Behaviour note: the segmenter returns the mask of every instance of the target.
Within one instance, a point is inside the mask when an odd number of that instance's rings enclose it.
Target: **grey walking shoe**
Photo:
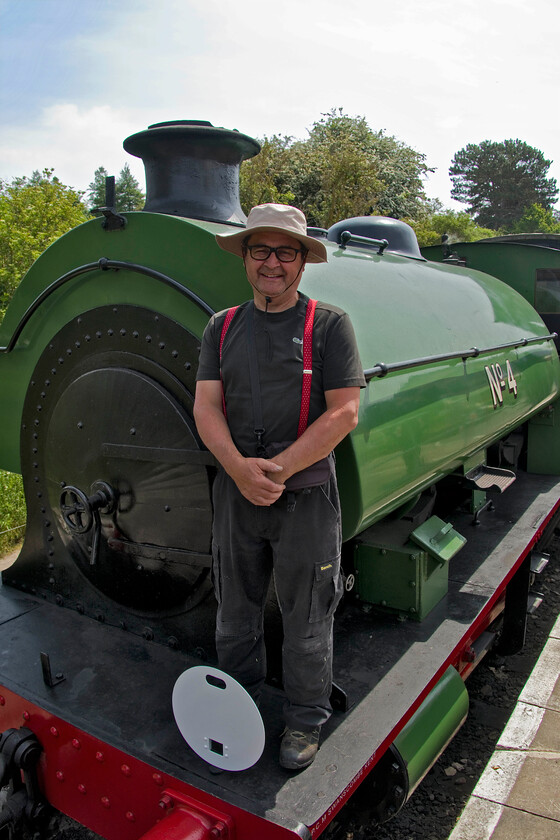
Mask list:
[[[320,726],[307,731],[300,731],[287,728],[284,731],[280,749],[280,765],[284,768],[290,770],[300,770],[310,765],[314,760],[318,750],[320,731]]]

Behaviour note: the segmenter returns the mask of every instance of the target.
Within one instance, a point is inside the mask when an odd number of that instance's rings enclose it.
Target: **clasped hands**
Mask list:
[[[230,474],[239,490],[246,499],[256,506],[270,506],[280,497],[285,488],[282,479],[283,466],[274,461],[261,458],[255,458],[247,457],[237,462],[234,471]]]

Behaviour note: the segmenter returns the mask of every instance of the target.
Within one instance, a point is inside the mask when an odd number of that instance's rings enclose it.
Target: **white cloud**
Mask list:
[[[125,137],[144,127],[138,123],[139,115],[103,105],[85,108],[73,103],[62,103],[45,109],[32,127],[14,126],[3,131],[0,141],[0,158],[3,170],[0,175],[6,177],[13,175],[30,175],[34,169],[54,168],[56,176],[64,183],[77,189],[85,190],[93,179],[95,168],[105,166],[109,173],[117,175],[125,162],[129,163],[131,170],[143,187],[144,173],[142,162],[126,153],[121,146]]]

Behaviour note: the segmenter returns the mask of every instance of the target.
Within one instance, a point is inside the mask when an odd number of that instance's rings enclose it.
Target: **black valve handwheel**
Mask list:
[[[80,534],[86,533],[92,527],[93,521],[93,511],[88,498],[85,493],[78,488],[69,485],[63,489],[60,499],[60,507],[63,519],[68,528],[75,533]]]
[[[113,513],[115,506],[115,494],[111,486],[103,481],[95,481],[91,488],[94,492],[89,497],[78,488],[70,485],[66,486],[61,493],[60,502],[61,512],[65,523],[71,531],[77,534],[83,534],[90,530],[96,517],[96,512],[107,513]]]

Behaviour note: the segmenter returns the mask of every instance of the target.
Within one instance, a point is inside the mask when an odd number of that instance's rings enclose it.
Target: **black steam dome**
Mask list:
[[[145,211],[176,215],[210,221],[244,223],[246,219],[239,202],[239,168],[242,161],[252,157],[260,151],[260,146],[256,140],[237,131],[213,126],[210,122],[179,120],[152,124],[146,130],[128,137],[123,144],[125,151],[143,159],[146,176],[146,198]]]
[[[348,231],[355,235],[370,238],[374,240],[387,240],[389,244],[384,251],[425,261],[419,248],[415,232],[411,226],[399,220],[388,217],[378,216],[364,216],[351,218],[333,224],[329,229],[327,235],[328,240],[340,243],[340,236],[344,231]],[[362,242],[352,242],[353,247],[374,248],[378,247],[373,243],[369,246]]]

